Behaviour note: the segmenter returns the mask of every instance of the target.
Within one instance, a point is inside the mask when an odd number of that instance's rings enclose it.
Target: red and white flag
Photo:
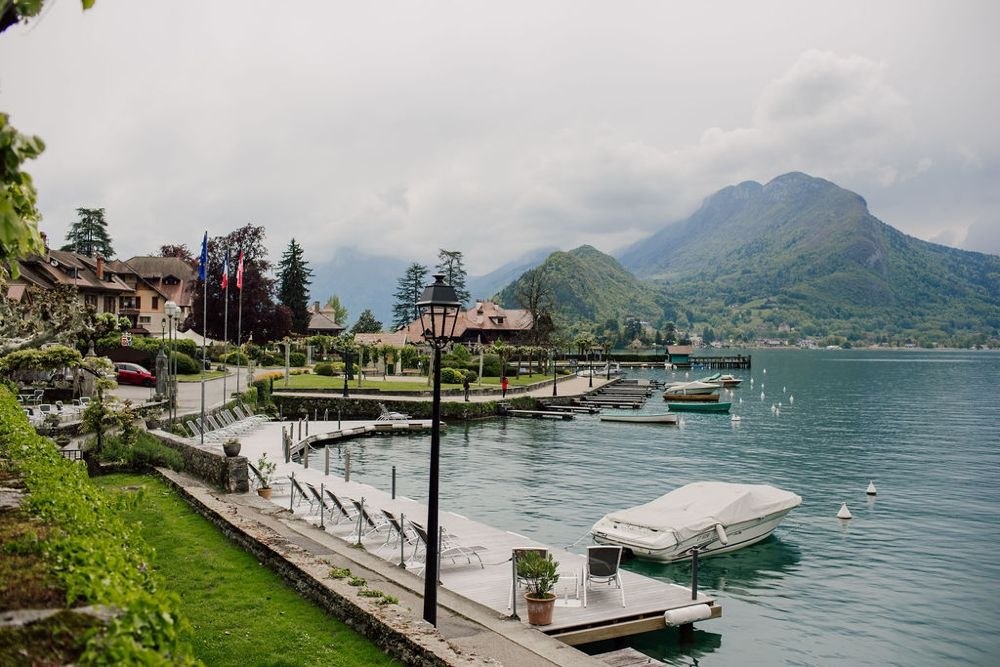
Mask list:
[[[239,257],[237,269],[236,274],[236,285],[238,289],[242,289],[243,285],[243,271],[244,265],[243,254],[241,250]]]

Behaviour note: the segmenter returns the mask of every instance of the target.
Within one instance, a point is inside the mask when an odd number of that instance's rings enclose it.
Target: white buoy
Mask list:
[[[731,416],[731,422],[736,423],[740,422],[742,418],[738,415],[736,415],[735,414]]]
[[[763,369],[763,374],[766,374],[767,373],[766,369],[767,368]]]
[[[782,392],[785,393],[786,393],[786,388],[784,385],[782,388]]]
[[[763,401],[765,398],[765,394],[762,390],[760,396],[760,397],[761,398],[759,399]]]
[[[793,395],[789,395],[789,403],[790,405],[794,403],[794,399]]]
[[[873,496],[877,495],[877,490],[873,482],[874,481],[870,481],[866,491],[867,496]]]
[[[743,400],[741,396],[739,399],[739,404],[742,404],[743,402]]]
[[[782,403],[780,400],[777,404],[778,409],[780,409],[782,407]]]
[[[852,515],[847,506],[846,502],[843,502],[841,507],[837,514],[837,519],[847,520],[852,519]]]
[[[754,380],[751,376],[750,381],[750,385],[752,388],[754,384]]]
[[[771,408],[772,413],[776,412],[777,408],[777,407],[773,402]]]

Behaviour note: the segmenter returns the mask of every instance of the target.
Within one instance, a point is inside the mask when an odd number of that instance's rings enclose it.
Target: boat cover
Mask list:
[[[802,499],[796,494],[767,485],[756,485],[715,482],[697,482],[683,486],[648,503],[608,514],[604,519],[674,533],[678,543],[695,536],[720,523],[725,527],[797,507]]]

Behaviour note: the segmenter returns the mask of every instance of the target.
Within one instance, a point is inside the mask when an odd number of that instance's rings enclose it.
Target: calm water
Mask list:
[[[721,415],[686,415],[683,428],[604,423],[586,415],[570,422],[513,419],[451,426],[442,439],[442,507],[559,546],[574,544],[607,511],[645,502],[687,482],[705,480],[771,484],[798,493],[804,499],[771,538],[757,546],[702,561],[700,586],[723,603],[724,618],[699,624],[693,645],[680,646],[676,631],[666,630],[629,639],[628,644],[665,662],[678,665],[869,664],[885,665],[1000,664],[1000,397],[1000,354],[971,352],[753,351],[754,369],[737,373],[746,380],[732,395],[739,426]],[[387,488],[391,465],[397,465],[400,494],[425,500],[428,439],[402,436],[358,441],[352,455],[358,478]],[[633,561],[626,566],[655,578],[689,584],[690,565],[658,565]],[[834,518],[842,501],[847,502],[855,518],[846,524]],[[655,394],[644,410],[663,411],[663,401]],[[871,478],[880,494],[872,501],[864,493]],[[611,643],[586,648],[592,651],[616,649]],[[662,370],[634,373],[664,379]]]

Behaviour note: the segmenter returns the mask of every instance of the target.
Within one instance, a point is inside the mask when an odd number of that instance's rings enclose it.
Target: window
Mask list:
[[[105,296],[104,299],[103,312],[108,312],[112,313],[116,312],[115,301],[114,297],[110,296]]]
[[[159,310],[159,297],[157,296],[152,296],[152,310]]]

